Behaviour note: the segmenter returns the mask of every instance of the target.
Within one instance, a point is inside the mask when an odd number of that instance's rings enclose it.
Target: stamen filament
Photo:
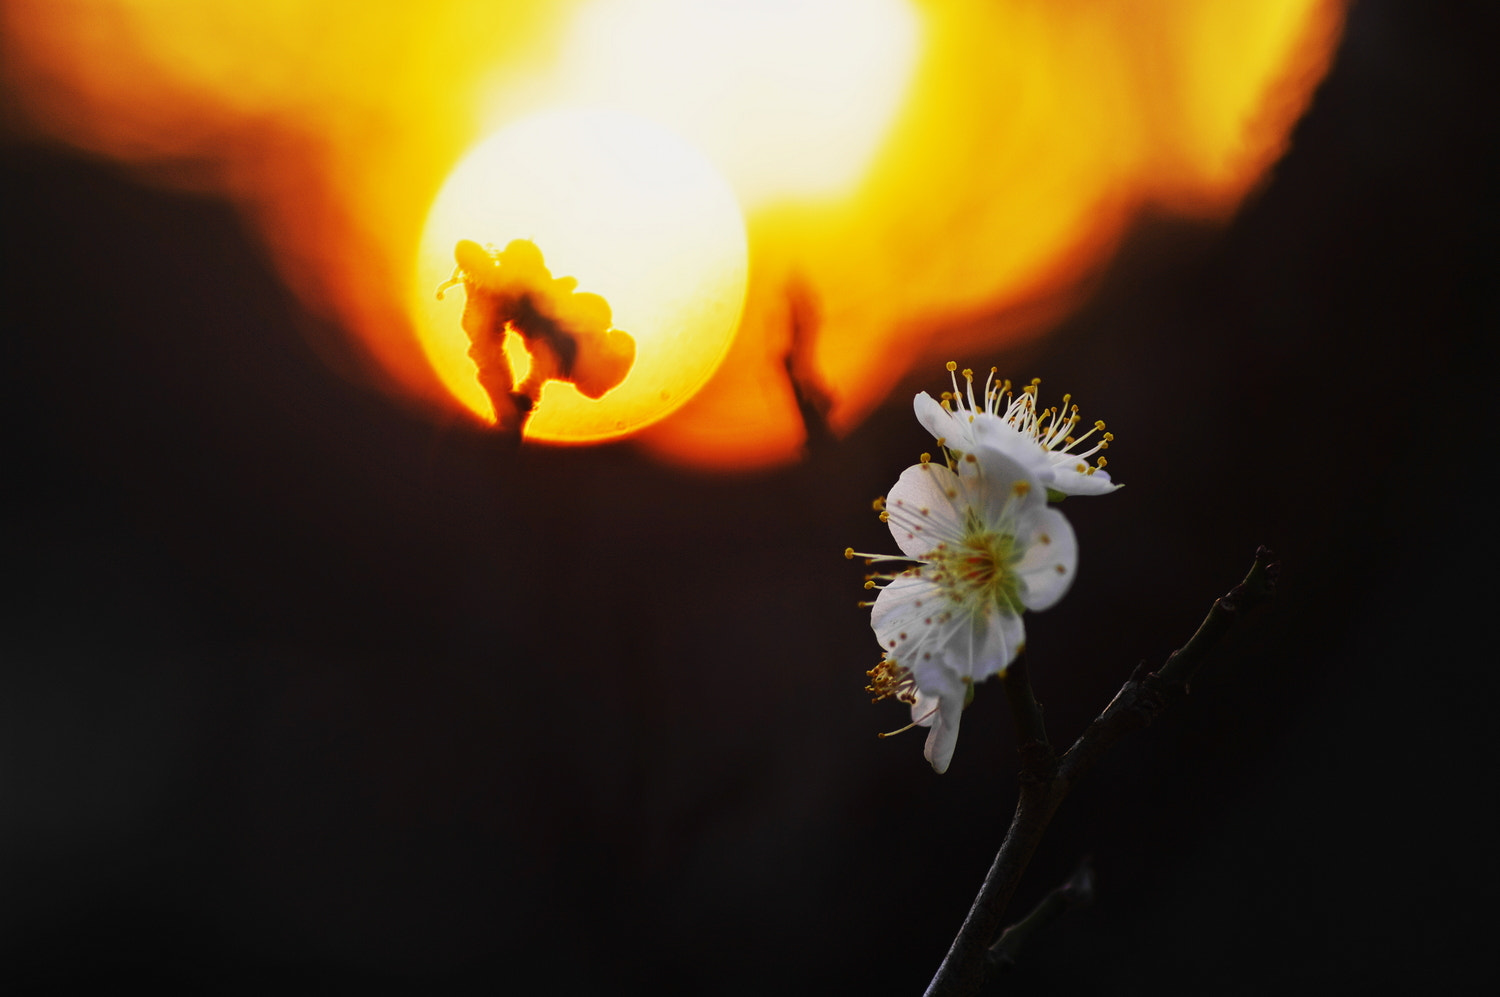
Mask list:
[[[918,726],[938,712],[938,707],[936,706],[920,718],[914,720],[910,723],[896,730],[888,732],[878,732],[876,737],[883,738],[898,735]]]

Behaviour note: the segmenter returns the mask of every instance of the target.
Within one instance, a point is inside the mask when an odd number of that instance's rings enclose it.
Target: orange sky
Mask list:
[[[749,281],[744,314],[723,367],[681,410],[635,437],[662,458],[711,469],[758,468],[797,458],[803,434],[782,360],[791,347],[792,300],[809,302],[818,324],[798,363],[830,393],[835,431],[854,427],[911,368],[959,355],[975,360],[1034,333],[1073,302],[1078,282],[1106,262],[1127,224],[1144,207],[1218,221],[1228,217],[1281,153],[1329,60],[1342,25],[1342,2],[1281,0],[1235,5],[1169,0],[1144,5],[1123,0],[743,3],[676,0],[601,0],[518,5],[469,2],[409,8],[362,4],[268,2],[246,7],[160,0],[10,0],[3,5],[6,85],[36,132],[136,165],[149,179],[232,197],[260,229],[294,290],[350,330],[371,381],[434,416],[462,406],[434,374],[417,342],[409,293],[426,212],[450,171],[477,142],[521,116],[554,107],[595,106],[630,112],[669,128],[703,152],[738,196],[748,233]]]

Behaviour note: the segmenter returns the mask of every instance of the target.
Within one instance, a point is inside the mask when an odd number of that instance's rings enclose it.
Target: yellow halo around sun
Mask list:
[[[567,382],[547,381],[524,431],[527,438],[558,442],[591,442],[628,434],[667,415],[699,390],[722,360],[738,324],[747,282],[747,243],[742,213],[731,189],[706,158],[679,137],[647,121],[617,112],[572,109],[543,112],[518,120],[476,145],[451,173],[428,213],[419,254],[411,308],[426,356],[450,392],[472,411],[491,419],[492,405],[478,382],[461,322],[466,291],[454,286],[439,301],[435,291],[454,273],[454,245],[466,239],[501,250],[514,239],[531,240],[541,252],[553,278],[574,277],[577,292],[601,295],[613,310],[612,326],[635,338],[636,360],[622,383],[595,401]],[[519,337],[512,332],[505,343],[518,384],[530,364]]]

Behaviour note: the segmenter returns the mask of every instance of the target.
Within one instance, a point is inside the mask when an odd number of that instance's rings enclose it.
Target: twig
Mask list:
[[[1075,783],[1122,737],[1149,724],[1183,694],[1212,646],[1222,637],[1236,618],[1272,598],[1278,567],[1269,548],[1261,546],[1244,581],[1216,601],[1191,639],[1169,657],[1159,673],[1146,671],[1142,662],[1107,706],[1060,759],[1054,760],[1041,726],[1041,707],[1035,700],[1023,662],[1013,663],[1002,678],[1020,736],[1022,769],[1018,802],[1011,826],[965,920],[927,990],[926,997],[947,997],[976,995],[988,967],[987,953],[999,930],[1001,918],[1054,813]]]
[[[1086,907],[1092,903],[1094,896],[1093,868],[1086,858],[1066,881],[1050,891],[1025,918],[1005,929],[1000,938],[989,950],[986,957],[988,969],[992,971],[1007,969],[1015,964],[1017,954],[1036,931],[1054,921],[1069,911]]]

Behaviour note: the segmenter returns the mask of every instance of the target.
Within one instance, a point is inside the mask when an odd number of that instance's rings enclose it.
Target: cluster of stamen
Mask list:
[[[871,681],[865,690],[872,694],[872,704],[888,698],[893,698],[909,706],[916,704],[918,690],[910,671],[897,663],[895,659],[887,656],[874,668],[866,672]],[[885,738],[906,732],[928,720],[938,710],[935,704],[924,717],[913,718],[912,722],[892,731],[877,733],[878,737]]]
[[[1000,418],[1053,454],[1075,458],[1074,470],[1083,474],[1092,474],[1107,465],[1107,459],[1101,455],[1092,466],[1087,459],[1107,449],[1114,438],[1101,419],[1080,435],[1074,435],[1081,421],[1078,405],[1073,403],[1071,394],[1064,394],[1061,406],[1040,408],[1037,399],[1041,378],[1035,378],[1017,392],[1009,379],[996,379],[997,368],[992,367],[983,388],[981,400],[976,400],[974,389],[974,372],[968,368],[961,372],[966,382],[965,389],[961,392],[957,382],[957,364],[951,361],[946,364],[954,390],[943,393],[940,400],[943,407],[950,412],[967,410],[971,423],[975,414],[987,414]],[[1078,451],[1095,433],[1100,434],[1089,449]],[[957,453],[950,449],[950,466],[956,468]]]
[[[872,696],[872,704],[888,698],[892,698],[909,705],[916,703],[917,689],[912,673],[893,658],[886,656],[873,668],[865,672],[870,682],[865,688]]]
[[[972,599],[981,604],[993,603],[1003,612],[1019,615],[1023,610],[1019,595],[1019,581],[1011,569],[1011,564],[1018,559],[1013,553],[1014,537],[1007,534],[988,532],[975,532],[967,535],[960,549],[939,551],[929,576],[953,601],[960,602]]]

